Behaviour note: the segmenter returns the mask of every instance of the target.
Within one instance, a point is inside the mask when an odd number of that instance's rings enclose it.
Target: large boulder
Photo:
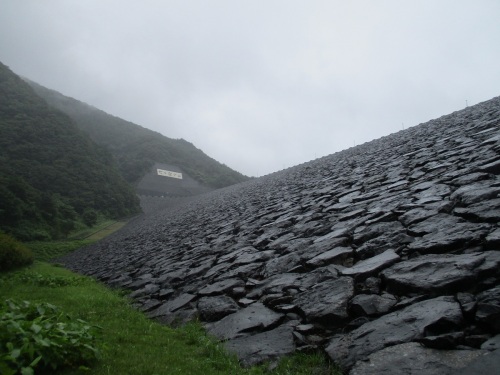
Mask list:
[[[451,297],[439,297],[416,303],[401,310],[390,313],[365,324],[349,333],[334,337],[326,348],[326,351],[332,360],[338,363],[345,369],[351,368],[357,361],[366,359],[369,355],[386,347],[423,338],[428,334],[433,334],[433,327],[438,327],[440,332],[447,331],[453,331],[461,327],[463,320],[460,305]]]

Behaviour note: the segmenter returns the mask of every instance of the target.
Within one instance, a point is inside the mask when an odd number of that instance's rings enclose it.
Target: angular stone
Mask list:
[[[481,293],[477,297],[477,301],[476,320],[481,323],[488,325],[495,333],[500,333],[500,286],[487,290]]]
[[[487,234],[489,230],[489,226],[485,224],[461,223],[457,223],[452,226],[445,227],[443,226],[441,230],[436,230],[418,238],[407,246],[412,251],[417,251],[421,253],[441,253],[452,250],[458,250],[471,245],[479,243]]]
[[[469,205],[497,197],[500,192],[500,187],[491,186],[487,183],[477,183],[475,184],[467,185],[460,188],[450,195],[450,199],[459,202],[464,205]]]
[[[497,335],[491,338],[486,341],[481,345],[481,349],[488,350],[499,350],[500,348],[500,334],[497,334]]]
[[[499,349],[494,351],[488,352],[483,355],[479,356],[472,361],[464,368],[459,370],[455,375],[464,375],[493,374],[497,374],[499,366],[500,360],[500,353]]]
[[[340,221],[344,221],[353,219],[362,215],[367,211],[364,209],[358,209],[346,213],[339,216],[338,219]]]
[[[143,288],[136,290],[129,295],[130,298],[138,298],[144,296],[151,296],[158,292],[160,288],[158,285],[154,284],[148,284],[143,287]]]
[[[500,228],[497,228],[492,232],[488,234],[488,235],[485,239],[485,246],[488,248],[500,248]]]
[[[467,207],[458,207],[454,209],[454,213],[469,220],[476,221],[480,221],[496,223],[500,221],[500,199],[497,198],[473,204]]]
[[[362,260],[378,255],[387,250],[392,249],[399,249],[410,243],[414,241],[413,237],[409,236],[401,232],[391,236],[382,235],[378,237],[365,242],[355,250],[356,256],[361,260]]]
[[[182,308],[188,304],[196,298],[196,296],[188,293],[185,293],[180,295],[176,298],[172,300],[165,303],[157,309],[153,311],[150,315],[152,317],[159,317],[163,315],[168,315]]]
[[[348,318],[347,303],[354,293],[354,283],[352,279],[347,277],[341,277],[341,278],[325,281],[298,295],[295,300],[296,305],[309,322],[317,322],[329,326],[338,326]]]
[[[231,263],[234,265],[239,265],[251,263],[259,261],[263,261],[267,260],[271,258],[273,252],[262,252],[251,246],[247,246],[240,249],[234,251],[219,258],[217,263]]]
[[[427,189],[414,194],[414,197],[418,199],[425,199],[429,197],[439,196],[440,197],[447,196],[450,194],[451,190],[449,186],[444,184],[433,184],[432,186]]]
[[[432,216],[414,224],[409,227],[409,233],[413,235],[420,236],[431,233],[436,232],[441,232],[445,230],[449,230],[455,226],[460,223],[464,223],[464,220],[448,214],[441,213],[436,215]]]
[[[447,332],[449,333],[440,334],[432,336],[427,336],[418,340],[417,341],[429,348],[445,350],[443,349],[455,349],[458,345],[463,343],[464,336],[464,332]]]
[[[436,350],[423,347],[420,343],[410,342],[392,346],[376,352],[368,356],[367,360],[362,361],[358,361],[349,373],[351,375],[378,375],[382,374],[387,375],[456,375],[458,370],[463,369],[475,359],[483,356],[486,352],[477,350]]]
[[[380,278],[376,277],[368,277],[364,282],[358,283],[356,285],[356,289],[360,292],[358,293],[373,294],[379,294],[380,292],[381,281]]]
[[[371,354],[386,347],[410,341],[424,337],[425,331],[434,325],[438,325],[443,330],[454,331],[463,322],[459,304],[451,297],[440,297],[412,304],[404,309],[390,313],[364,325],[347,334],[332,339],[326,348],[326,352],[332,360],[340,364],[343,369],[349,369],[359,360],[364,360]]]
[[[226,279],[207,286],[198,291],[198,294],[202,296],[214,295],[221,294],[236,287],[240,287],[244,286],[243,280],[239,279]]]
[[[387,286],[387,290],[397,294],[420,293],[427,293],[436,294],[440,293],[449,294],[464,290],[468,288],[479,280],[495,273],[500,265],[500,252],[492,251],[487,252],[456,255],[438,255],[434,254],[426,255],[398,263],[387,269],[381,272],[381,276]]]
[[[469,185],[469,184],[488,179],[491,177],[488,173],[476,172],[472,173],[461,176],[456,178],[451,181],[451,184],[456,185],[462,186],[463,185]]]
[[[235,268],[231,268],[231,269],[221,273],[215,280],[218,281],[229,279],[238,278],[245,279],[254,274],[261,268],[263,264],[259,262],[254,263],[244,264]]]
[[[209,333],[222,340],[233,339],[241,335],[246,332],[253,331],[260,331],[271,327],[279,323],[279,321],[285,316],[271,310],[260,303],[253,303],[253,304],[235,313],[228,315],[208,328]]]
[[[352,248],[348,247],[337,247],[333,249],[317,256],[313,258],[306,262],[307,265],[315,267],[321,266],[334,263],[338,264],[342,264],[345,259],[353,254]]]
[[[286,255],[278,257],[274,259],[269,260],[265,265],[262,271],[262,275],[266,278],[274,275],[284,273],[289,271],[299,264],[300,264],[300,258],[296,253],[291,253]]]
[[[483,165],[478,168],[480,171],[489,173],[498,174],[496,175],[500,174],[500,159],[484,165]]]
[[[405,231],[405,229],[399,221],[393,221],[391,222],[386,222],[376,223],[369,226],[354,235],[354,243],[358,244],[362,244],[362,243],[372,239],[381,235],[393,235]]]
[[[397,299],[392,295],[388,294],[384,294],[380,296],[375,294],[359,294],[354,297],[351,301],[350,306],[351,311],[357,316],[365,316],[363,315],[373,316],[380,315],[386,313],[397,303]]]
[[[239,308],[235,301],[231,298],[227,296],[215,296],[213,297],[201,297],[198,303],[197,307],[199,312],[202,319],[207,322],[211,322],[219,320],[230,314],[237,312]]]
[[[245,298],[241,298],[238,302],[239,304],[245,307],[250,305],[256,302],[256,301],[251,299]]]
[[[464,315],[467,319],[473,320],[476,308],[477,303],[475,298],[473,294],[467,293],[457,293],[456,298],[457,300],[460,304],[462,311]]]
[[[224,344],[227,350],[236,354],[243,366],[251,366],[259,364],[266,361],[275,359],[295,352],[295,345],[293,335],[293,328],[289,326],[281,326],[277,328],[266,332],[259,333],[255,335],[242,337],[230,340]]]
[[[438,214],[438,212],[434,210],[428,210],[421,208],[415,208],[407,212],[399,217],[399,221],[405,226],[409,226],[416,223],[424,220],[430,217],[434,216]]]
[[[285,273],[270,277],[257,285],[251,292],[247,294],[247,297],[252,299],[261,297],[265,293],[274,293],[278,292],[280,293],[286,288],[290,288],[297,287],[301,286],[300,279],[302,275],[295,273]]]
[[[352,276],[356,278],[361,278],[369,276],[375,274],[379,271],[392,265],[400,260],[399,255],[395,253],[393,249],[389,249],[382,253],[371,258],[361,261],[357,263],[352,267],[343,269],[341,272],[342,275],[347,276]]]

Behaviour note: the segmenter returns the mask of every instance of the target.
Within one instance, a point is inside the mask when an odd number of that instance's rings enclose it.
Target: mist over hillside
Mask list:
[[[162,163],[174,165],[180,167],[193,178],[202,184],[214,188],[224,187],[250,179],[249,178],[210,157],[191,143],[183,139],[171,139],[161,134],[130,122],[108,114],[103,111],[53,90],[44,87],[30,80],[26,80],[39,96],[44,98],[49,104],[62,111],[72,118],[79,127],[84,131],[97,143],[105,147],[117,160],[121,174],[128,182],[136,184],[148,172],[155,163]]]

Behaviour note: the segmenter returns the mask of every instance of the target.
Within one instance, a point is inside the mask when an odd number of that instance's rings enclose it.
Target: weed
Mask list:
[[[0,346],[2,350],[0,357],[0,369],[3,374],[15,374],[19,371],[23,374],[34,374],[35,368],[56,370],[65,367],[80,367],[88,364],[99,358],[99,351],[95,346],[97,327],[93,326],[81,319],[73,319],[63,313],[54,305],[47,303],[34,304],[27,301],[18,302],[8,299],[0,306]]]

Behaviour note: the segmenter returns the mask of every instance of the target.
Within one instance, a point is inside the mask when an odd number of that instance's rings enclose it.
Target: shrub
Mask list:
[[[0,271],[7,271],[19,267],[33,263],[33,255],[31,251],[26,247],[22,244],[10,236],[6,234],[0,232]]]
[[[95,346],[95,331],[99,328],[90,325],[81,319],[74,320],[59,311],[57,307],[47,303],[33,304],[27,301],[19,303],[12,300],[6,300],[0,308],[0,373],[8,375],[20,374],[25,375],[34,374],[34,369],[53,371],[64,367],[81,368],[99,358],[99,352]]]

